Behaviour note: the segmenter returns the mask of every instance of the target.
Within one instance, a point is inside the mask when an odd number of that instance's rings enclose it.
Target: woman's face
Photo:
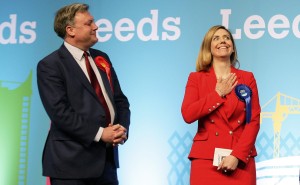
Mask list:
[[[227,31],[223,29],[218,29],[213,36],[211,43],[211,52],[214,59],[218,59],[217,58],[224,60],[225,59],[231,60],[230,59],[231,54],[234,52],[233,46],[233,43],[231,39],[230,35]]]

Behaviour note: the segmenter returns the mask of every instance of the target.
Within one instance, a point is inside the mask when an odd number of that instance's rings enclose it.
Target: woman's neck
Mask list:
[[[231,64],[229,60],[229,62],[221,61],[213,61],[213,67],[217,78],[221,78],[225,79],[230,74],[231,70]]]

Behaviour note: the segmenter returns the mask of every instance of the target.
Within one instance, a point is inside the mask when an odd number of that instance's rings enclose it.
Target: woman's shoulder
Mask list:
[[[209,73],[209,71],[192,71],[194,72],[190,72],[190,76],[199,76],[208,75]]]
[[[238,74],[245,77],[252,77],[253,76],[253,72],[245,70],[239,69],[235,69],[237,74]]]

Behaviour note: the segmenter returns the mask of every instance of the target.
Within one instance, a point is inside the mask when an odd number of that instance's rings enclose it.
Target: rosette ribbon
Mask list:
[[[251,89],[246,85],[244,84],[240,84],[235,87],[235,92],[237,96],[239,99],[240,100],[245,102],[246,106],[246,123],[250,123],[251,119],[251,99],[252,93]]]
[[[111,66],[107,60],[103,57],[102,56],[98,56],[94,59],[97,66],[98,67],[103,71],[105,72],[109,81],[112,91],[113,91],[113,88],[111,76]]]

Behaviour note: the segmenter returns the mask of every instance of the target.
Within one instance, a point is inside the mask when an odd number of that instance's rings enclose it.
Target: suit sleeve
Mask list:
[[[51,120],[51,130],[55,136],[56,139],[60,138],[63,139],[75,140],[87,146],[92,143],[97,132],[100,126],[99,123],[102,117],[97,117],[89,116],[79,113],[72,107],[72,103],[70,100],[67,86],[71,84],[66,83],[68,81],[63,69],[59,64],[60,61],[56,61],[52,59],[53,60],[43,60],[38,64],[37,69],[37,79],[39,94],[45,109],[47,113]],[[84,99],[79,101],[84,101],[85,97],[81,97]]]
[[[257,136],[260,126],[260,118],[261,108],[260,108],[258,92],[256,81],[252,73],[250,73],[250,83],[248,84],[252,91],[251,104],[252,112],[251,119],[250,123],[246,123],[246,124],[237,144],[237,145],[234,146],[233,151],[231,154],[236,157],[240,160],[247,164],[250,157],[253,156],[252,154]]]
[[[120,86],[119,81],[116,74],[114,69],[113,68],[112,73],[114,81],[114,99],[116,106],[118,118],[119,123],[123,126],[128,130],[129,130],[130,120],[130,115],[129,102],[127,98],[122,91]]]

